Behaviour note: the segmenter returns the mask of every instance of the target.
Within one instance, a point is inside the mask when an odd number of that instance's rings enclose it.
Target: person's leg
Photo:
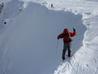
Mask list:
[[[67,47],[64,43],[62,55],[62,60],[65,60],[65,55]]]
[[[70,44],[68,46],[68,57],[72,57],[71,56]]]

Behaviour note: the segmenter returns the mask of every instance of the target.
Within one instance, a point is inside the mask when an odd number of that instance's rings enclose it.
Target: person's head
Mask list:
[[[66,27],[63,32],[66,33],[68,33],[68,29]]]

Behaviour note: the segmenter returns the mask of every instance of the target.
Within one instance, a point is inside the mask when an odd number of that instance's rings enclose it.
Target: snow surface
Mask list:
[[[98,49],[97,51],[98,45],[97,47],[98,43],[98,39],[97,35],[98,37],[97,28],[98,30],[97,24],[98,24],[97,22],[98,18],[97,14],[98,16],[97,12],[98,14],[98,3],[93,1],[91,2],[92,1],[80,0],[73,0],[75,1],[71,0],[49,0],[47,1],[41,1],[41,3],[46,4],[46,6],[50,9],[51,9],[49,5],[50,5],[51,3],[55,5],[54,6],[53,10],[61,10],[70,11],[76,14],[78,13],[83,15],[83,22],[84,24],[87,28],[87,30],[84,35],[83,45],[72,58],[63,64],[59,66],[57,70],[53,73],[56,74],[97,74],[98,72],[98,62],[97,64],[98,58]],[[39,0],[38,2],[40,2]]]
[[[61,57],[60,51],[61,53],[61,47],[57,49],[56,44],[57,40],[56,37],[59,31],[63,29],[66,23],[69,27],[70,25],[70,30],[72,30],[72,25],[77,25],[74,27],[77,27],[77,30],[80,31],[80,37],[78,34],[77,37],[79,38],[83,37],[84,29],[82,32],[81,30],[83,26],[82,23],[81,19],[81,15],[77,15],[77,16],[71,13],[62,11],[57,12],[52,10],[48,10],[45,6],[42,6],[38,4],[34,3],[29,3],[27,7],[24,7],[23,2],[21,2],[14,0],[13,2],[13,0],[9,2],[6,2],[4,7],[3,10],[1,19],[3,19],[2,23],[7,22],[7,24],[3,24],[4,28],[2,28],[0,35],[1,50],[0,50],[2,54],[1,53],[2,58],[0,58],[0,59],[2,62],[0,64],[1,64],[0,69],[1,67],[1,71],[0,73],[15,74],[33,74],[31,73],[38,74],[52,74],[53,72],[56,68],[59,63],[61,58],[60,55]],[[79,43],[81,46],[81,39],[76,41],[80,42]],[[79,47],[80,46],[76,46],[78,50]],[[20,8],[24,8],[21,10],[20,12]],[[12,7],[15,5],[16,5],[16,7]],[[80,26],[82,27],[78,29],[79,26],[80,27]],[[72,20],[72,22],[69,21]]]
[[[97,12],[98,14],[98,3],[94,1],[86,0],[88,1],[84,0],[73,0],[75,1],[71,0],[20,0],[16,0],[17,2],[14,3],[18,3],[15,9],[16,10],[12,10],[18,13],[17,14],[11,13],[11,11],[6,11],[7,7],[4,8],[5,12],[0,14],[2,14],[1,19],[2,17],[2,20],[8,21],[6,22],[13,20],[14,16],[18,15],[19,11],[18,12],[17,8],[23,9],[26,8],[27,4],[28,6],[28,2],[33,2],[40,3],[42,5],[46,6],[48,9],[57,11],[61,10],[73,12],[75,14],[81,14],[83,17],[83,22],[87,29],[84,35],[83,44],[83,46],[75,53],[71,59],[69,59],[64,63],[57,68],[57,70],[55,70],[54,74],[98,74],[98,48],[97,50],[98,46],[98,35],[97,31],[98,27],[97,24],[98,16]],[[4,40],[5,39],[3,38],[8,39],[4,37],[8,37],[4,35],[2,35],[4,36],[0,38],[1,39],[1,43],[0,44],[2,47],[2,48],[6,46],[2,46],[5,45],[7,42],[7,40]],[[11,64],[10,66],[5,65],[4,67],[3,65],[3,69],[6,70],[6,68],[9,69],[11,68]],[[10,3],[8,2],[13,0],[11,0],[4,0],[5,2],[3,3]],[[6,50],[7,51],[2,54],[5,55],[1,58],[4,59],[6,53],[8,51]],[[55,6],[52,8],[50,7],[51,3]],[[24,5],[20,6],[18,4],[23,3],[24,1]],[[9,16],[5,13],[13,14],[11,15],[13,16]],[[5,61],[1,61],[1,65],[3,63],[5,63]],[[8,63],[10,61],[7,59],[4,60],[7,60]],[[0,71],[2,72],[2,68]],[[21,1],[22,2],[18,2],[20,1]],[[3,39],[4,41],[2,41]],[[1,51],[3,52],[3,50]],[[2,55],[1,53],[0,55]],[[8,67],[10,68],[7,68]]]
[[[98,45],[97,47],[98,43],[98,32],[97,34],[98,25],[97,27],[98,22],[97,24],[98,16],[98,4],[97,2],[93,2],[82,0],[73,0],[75,1],[69,0],[58,0],[60,1],[53,0],[49,1],[51,0],[47,1],[49,4],[49,2],[54,4],[55,7],[53,8],[56,10],[60,10],[64,9],[70,11],[74,13],[78,13],[83,15],[83,22],[84,24],[87,28],[87,30],[84,35],[83,45],[72,58],[61,65],[60,65],[54,73],[55,74],[97,74],[98,72],[98,62],[97,64],[98,58],[98,49],[97,51]]]

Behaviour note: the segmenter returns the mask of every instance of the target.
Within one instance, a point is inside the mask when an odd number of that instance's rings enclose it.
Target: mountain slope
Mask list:
[[[9,26],[6,25],[3,33],[2,34],[0,40],[2,41],[0,42],[1,48],[1,57],[0,59],[2,60],[0,64],[1,66],[1,71],[0,69],[1,74],[4,72],[8,74],[20,74],[24,73],[29,74],[27,73],[32,74],[32,69],[33,65],[37,62],[35,60],[40,61],[38,60],[40,59],[35,59],[31,57],[35,52],[39,51],[40,48],[48,53],[51,51],[49,50],[48,51],[47,47],[51,49],[55,48],[51,42],[52,36],[51,34],[52,33],[56,35],[57,32],[53,32],[51,29],[51,31],[51,33],[49,32],[51,28],[51,27],[52,26],[46,25],[48,26],[44,25],[48,23],[43,23],[40,21],[39,22],[45,26],[46,29],[44,30],[41,26],[40,28],[41,32],[37,30],[38,26],[38,19],[41,20],[41,18],[36,18],[37,20],[33,21],[36,22],[37,22],[37,23],[33,24],[33,26],[32,25],[30,22],[32,21],[32,17],[30,14],[32,13],[27,11],[31,10],[30,9],[26,9],[28,10],[21,13],[23,14],[19,14],[21,9],[25,9],[23,8],[28,5],[28,0],[8,0],[8,2],[6,1],[3,3],[9,3],[8,6],[4,7],[4,12],[1,16],[2,20],[7,21],[8,24],[9,22]],[[54,74],[84,74],[97,74],[98,69],[97,60],[98,62],[97,56],[98,58],[98,52],[97,48],[98,42],[97,43],[98,37],[98,33],[96,32],[98,27],[97,26],[98,22],[97,24],[98,16],[97,17],[98,7],[98,3],[84,0],[76,0],[73,2],[72,0],[68,1],[70,0],[63,1],[65,0],[29,0],[29,1],[38,3],[45,6],[50,10],[58,11],[62,10],[65,11],[69,11],[77,15],[77,14],[81,14],[83,22],[87,29],[84,35],[83,44],[81,47],[70,60],[67,61],[63,64],[58,67]],[[40,68],[34,68],[33,71],[37,74],[45,73],[46,74],[46,72],[42,72],[39,70],[47,70],[45,69],[41,69],[41,67],[45,64],[50,63],[51,65],[51,62],[44,63],[45,62],[41,61],[39,62],[44,62],[40,64],[37,65],[40,65]],[[20,22],[20,18],[22,21],[24,17],[25,19],[26,17],[28,18],[30,17],[31,19],[30,21],[23,23]],[[49,44],[45,44],[46,47],[44,49],[44,45],[40,46],[41,43],[38,41],[46,43],[48,42],[47,39],[50,39],[50,47]],[[43,53],[44,52],[40,52],[39,53],[44,55],[39,56],[35,54],[33,57],[40,57],[45,59],[46,58]],[[43,34],[45,34],[46,38],[44,42],[43,39]],[[32,54],[32,50],[29,49],[38,49],[33,52]],[[55,28],[57,23],[55,23],[54,27],[53,25],[52,29]],[[54,8],[51,8],[51,2],[54,6]],[[12,7],[15,3],[16,7],[12,9]],[[52,59],[50,57],[47,61],[48,61]],[[37,41],[36,42],[36,37],[39,40]],[[42,15],[39,16],[43,16],[43,12],[42,10]],[[45,32],[43,31],[47,31],[48,33],[48,34]],[[39,36],[40,37],[42,37],[41,41],[40,39]],[[17,57],[18,54],[21,57]],[[56,43],[56,41],[53,42],[55,43],[54,46]],[[29,62],[25,61],[27,60],[29,60]],[[38,35],[41,33],[42,35]],[[49,65],[45,65],[45,67],[47,66]],[[44,20],[47,21],[48,19]],[[12,2],[10,3],[9,1],[10,1]],[[27,19],[24,20],[27,21]],[[28,51],[26,50],[27,48],[28,50]],[[10,59],[8,58],[9,56],[10,58]],[[19,2],[22,1],[24,2]],[[33,31],[32,28],[32,27],[33,27]],[[34,38],[32,37],[35,36]],[[25,51],[27,52],[22,52]],[[30,55],[25,55],[28,54]],[[23,63],[24,60],[25,62]],[[40,5],[39,7],[41,7]],[[33,11],[31,12],[33,13]],[[48,11],[47,13],[49,13]],[[26,13],[30,13],[28,14]],[[46,16],[45,18],[47,18]],[[60,22],[59,24],[61,24]],[[64,27],[63,25],[62,27]],[[51,39],[50,38],[51,35]],[[55,37],[53,38],[55,39]],[[53,57],[52,55],[51,57]],[[37,63],[39,63],[38,61]],[[51,68],[50,66],[49,68]],[[36,10],[36,7],[35,8]],[[38,9],[39,11],[39,8]],[[17,16],[18,15],[20,16]],[[22,16],[23,15],[25,16]],[[17,24],[19,25],[16,25]],[[27,25],[28,24],[28,27]],[[26,31],[27,30],[29,31]],[[33,34],[35,35],[32,35]],[[29,44],[31,45],[28,45]],[[32,45],[33,44],[35,45]],[[25,46],[27,47],[24,47]],[[32,47],[33,46],[35,47]],[[37,47],[38,46],[40,47]],[[33,60],[35,61],[32,61]],[[53,66],[53,63],[52,64]],[[26,66],[28,67],[25,67]],[[41,72],[38,72],[39,71]]]

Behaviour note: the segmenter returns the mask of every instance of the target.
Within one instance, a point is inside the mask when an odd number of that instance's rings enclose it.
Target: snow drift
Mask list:
[[[98,72],[98,62],[97,64],[98,60],[98,33],[97,34],[98,25],[97,27],[98,21],[97,23],[98,17],[98,3],[93,1],[79,0],[73,0],[75,1],[71,0],[19,0],[20,1],[16,0],[17,2],[14,3],[19,3],[17,4],[18,6],[14,9],[18,9],[18,10],[12,10],[16,12],[17,11],[17,14],[15,14],[13,12],[12,16],[8,16],[8,14],[6,16],[6,14],[8,11],[8,10],[3,13],[1,13],[5,15],[1,16],[3,20],[9,21],[13,20],[12,18],[16,16],[17,15],[18,15],[19,11],[18,12],[19,8],[20,7],[21,7],[20,10],[24,8],[28,5],[28,2],[32,2],[39,3],[42,5],[46,6],[48,9],[57,11],[61,10],[73,12],[75,14],[80,14],[84,17],[82,17],[83,22],[87,29],[84,35],[83,44],[83,46],[74,54],[72,58],[61,65],[56,69],[58,70],[55,70],[54,74],[97,74]],[[5,2],[3,3],[10,3],[8,2],[13,0],[11,0],[4,0]],[[1,41],[1,43],[2,45],[2,42],[4,42],[4,44],[5,44],[7,40],[4,41]],[[4,69],[4,71],[6,67],[10,67],[5,65],[4,67],[3,65]],[[1,60],[1,64],[6,62],[2,61]],[[53,8],[51,8],[51,4],[53,4]],[[2,36],[0,40],[4,40]],[[3,9],[5,10],[8,8],[6,7]],[[9,9],[9,11],[9,15],[11,11]],[[7,50],[5,50],[4,54],[5,54]],[[3,59],[5,55],[4,56],[0,58]],[[20,4],[21,1],[22,4]],[[18,4],[22,5],[20,6]],[[8,19],[9,17],[10,19],[10,20]]]

